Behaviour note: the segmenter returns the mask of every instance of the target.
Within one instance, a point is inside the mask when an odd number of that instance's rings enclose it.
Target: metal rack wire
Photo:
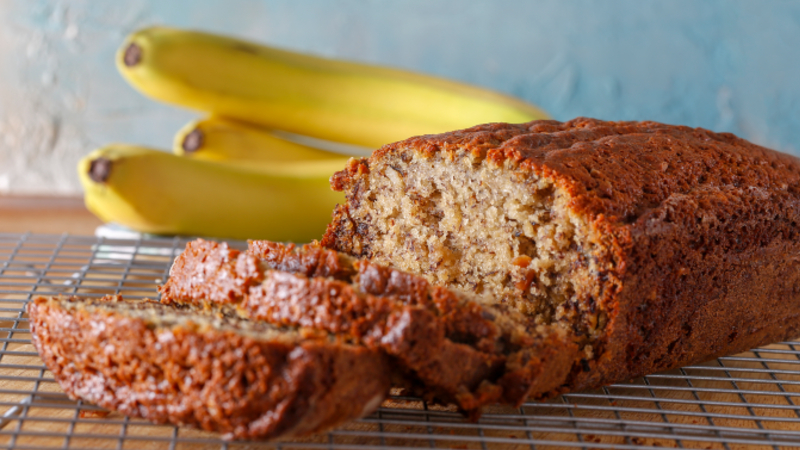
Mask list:
[[[545,403],[526,403],[521,408],[498,407],[489,409],[478,423],[468,423],[454,410],[427,404],[415,398],[394,396],[373,414],[331,432],[302,440],[276,443],[224,442],[216,435],[195,430],[160,425],[103,411],[95,406],[67,399],[32,347],[24,307],[33,296],[67,294],[96,297],[115,292],[132,299],[157,296],[155,287],[166,279],[171,262],[186,243],[179,239],[120,240],[62,235],[0,234],[0,446],[21,449],[87,448],[92,449],[166,448],[171,449],[239,448],[380,449],[424,448],[486,449],[593,448],[632,449],[666,447],[725,449],[800,447],[800,342],[783,342],[736,355],[595,390],[565,395]]]

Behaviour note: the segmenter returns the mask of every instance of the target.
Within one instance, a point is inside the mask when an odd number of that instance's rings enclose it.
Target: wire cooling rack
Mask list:
[[[476,424],[467,422],[454,410],[427,404],[415,398],[393,396],[373,414],[334,431],[303,440],[272,443],[222,441],[218,435],[195,430],[162,425],[107,412],[92,405],[67,399],[32,347],[24,305],[36,295],[74,294],[94,297],[116,292],[128,298],[156,297],[156,285],[165,282],[172,259],[181,251],[186,241],[178,239],[121,240],[63,235],[0,234],[0,431],[0,447],[26,449],[86,448],[91,449],[203,449],[210,448],[361,449],[440,448],[469,449],[605,448],[626,449],[673,447],[717,449],[800,447],[800,371],[800,342],[783,342],[736,355],[595,390],[564,395],[545,403],[526,403],[521,408],[491,407]]]

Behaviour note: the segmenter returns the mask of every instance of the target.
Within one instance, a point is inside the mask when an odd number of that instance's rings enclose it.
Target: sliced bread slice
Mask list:
[[[531,324],[524,315],[485,304],[479,297],[430,285],[423,278],[363,261],[355,261],[316,245],[296,246],[254,241],[247,252],[239,252],[219,243],[198,240],[188,244],[186,249],[175,261],[168,281],[161,289],[163,302],[222,305],[244,317],[280,324],[298,325],[340,334],[390,355],[407,383],[429,399],[453,403],[466,412],[477,415],[482,406],[496,402],[518,404],[543,392],[554,392],[569,370],[577,347],[565,339],[566,333]],[[338,274],[334,277],[314,276],[319,274]],[[314,261],[297,265],[296,261]]]
[[[315,433],[367,414],[374,410],[388,394],[390,384],[387,358],[379,352],[357,345],[317,330],[277,327],[264,322],[255,322],[189,306],[167,305],[155,301],[132,302],[116,297],[93,299],[38,297],[28,305],[33,343],[48,368],[68,395],[128,415],[141,417],[155,422],[189,426],[222,433],[229,438],[281,438]]]

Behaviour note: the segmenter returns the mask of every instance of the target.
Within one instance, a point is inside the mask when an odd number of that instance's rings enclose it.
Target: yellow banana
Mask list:
[[[211,117],[190,122],[177,132],[173,144],[173,153],[198,159],[225,163],[230,162],[274,163],[275,162],[328,160],[342,157],[342,155],[295,143],[272,134],[269,130],[221,118]]]
[[[102,220],[116,222],[139,231],[158,234],[178,234],[242,239],[251,238],[304,242],[320,237],[329,221],[333,207],[344,200],[342,196],[328,187],[329,177],[345,165],[341,160],[327,160],[275,163],[269,171],[244,169],[240,167],[186,158],[157,150],[121,144],[113,144],[94,151],[80,161],[78,167],[79,176],[84,189],[86,207]]]
[[[515,98],[461,83],[401,70],[329,59],[296,53],[211,34],[160,27],[153,27],[136,32],[128,38],[117,54],[117,67],[126,80],[145,94],[162,101],[308,136],[345,143],[374,147],[415,135],[442,132],[488,122],[521,122],[548,117],[540,109]]]

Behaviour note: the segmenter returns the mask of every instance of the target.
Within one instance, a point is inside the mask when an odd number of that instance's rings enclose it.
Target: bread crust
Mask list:
[[[156,422],[190,426],[224,434],[226,438],[249,439],[270,439],[315,433],[367,414],[377,407],[390,389],[386,357],[364,347],[331,340],[327,336],[277,333],[275,337],[255,336],[207,325],[199,315],[179,324],[165,324],[130,315],[116,305],[121,299],[85,300],[73,298],[49,299],[38,297],[28,304],[33,344],[61,387],[73,399],[82,399],[105,408]],[[162,313],[171,309],[155,302],[144,305]]]
[[[530,395],[538,396],[555,388],[570,368],[572,354],[578,350],[560,334],[529,330],[526,318],[489,307],[444,288],[432,286],[420,277],[364,261],[351,261],[352,265],[342,265],[343,256],[315,245],[299,247],[253,240],[247,252],[238,253],[219,243],[196,240],[175,261],[168,281],[161,289],[163,302],[232,304],[242,316],[257,320],[315,328],[353,338],[370,348],[379,350],[391,356],[403,378],[395,381],[430,400],[452,403],[475,418],[483,405],[499,402],[518,405]],[[232,290],[218,286],[242,286],[249,283],[229,279],[241,267],[250,266],[251,258],[257,258],[262,266],[262,275],[256,277],[246,271],[239,274],[260,282],[237,292],[237,298],[227,295]],[[305,277],[306,273],[349,273],[351,278]],[[298,265],[291,261],[311,259],[322,263]],[[297,268],[295,273],[271,269],[278,268]],[[208,268],[217,266],[216,275]]]
[[[346,192],[347,204],[338,206],[321,245],[365,259],[372,256],[369,222],[353,220],[352,212],[360,208],[367,177],[377,163],[393,158],[437,158],[445,163],[468,155],[478,162],[510,172],[523,185],[533,177],[548,179],[569,198],[568,209],[585,220],[595,241],[598,291],[590,300],[609,317],[604,332],[594,344],[594,358],[576,362],[561,391],[590,388],[745,350],[800,335],[800,161],[794,157],[761,147],[729,134],[650,122],[610,122],[580,118],[568,122],[538,121],[522,124],[490,124],[439,135],[417,137],[382,147],[370,157],[351,161],[347,168],[332,177],[332,188]]]

